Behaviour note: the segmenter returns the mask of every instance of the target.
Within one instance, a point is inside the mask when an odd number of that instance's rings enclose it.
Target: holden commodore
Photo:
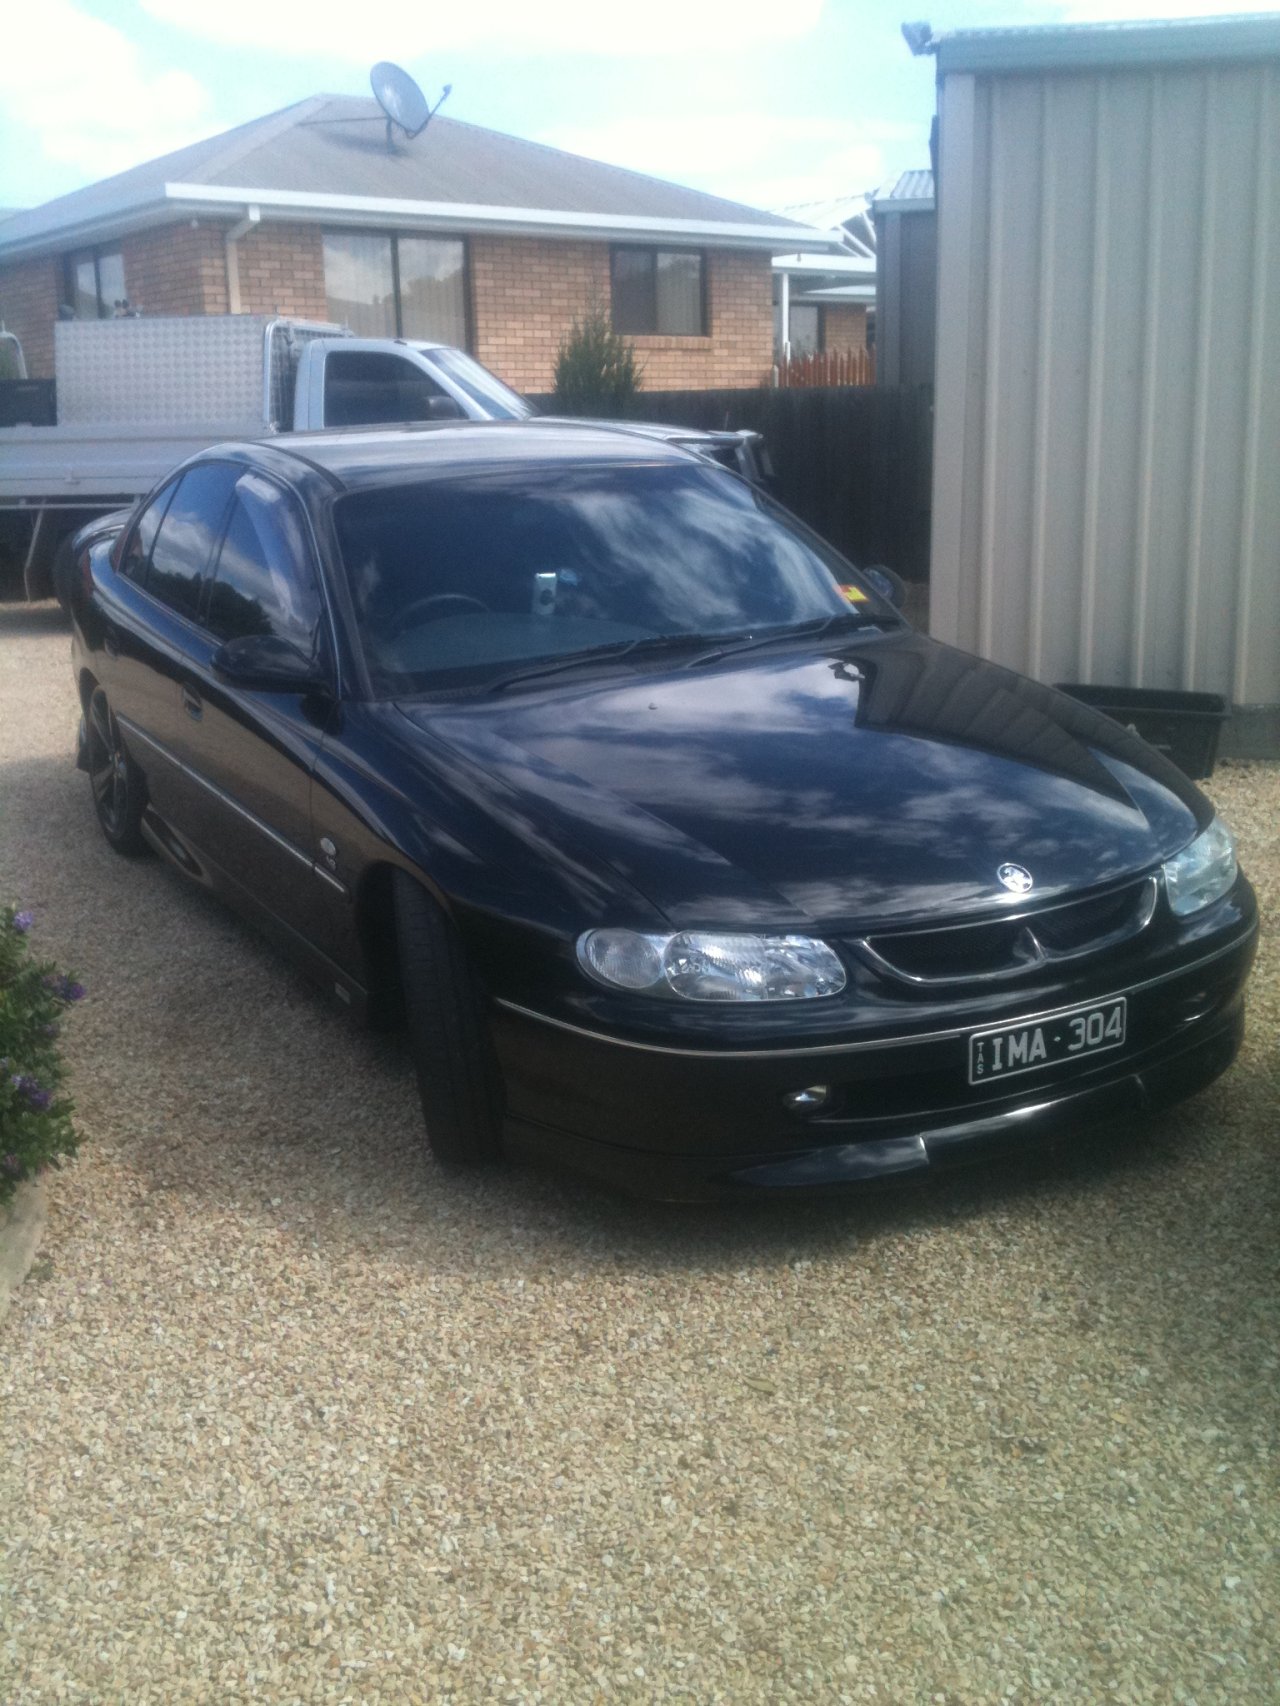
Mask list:
[[[80,557],[72,655],[83,713],[78,750],[102,833],[121,854],[151,849],[230,902],[290,950],[334,997],[371,1022],[406,1025],[431,1147],[456,1163],[533,1151],[668,1198],[850,1184],[1002,1151],[1187,1097],[1228,1068],[1239,1043],[1257,912],[1228,830],[1196,787],[1130,731],[1051,689],[921,636],[875,586],[756,489],[677,447],[610,430],[540,422],[307,435],[203,451]]]

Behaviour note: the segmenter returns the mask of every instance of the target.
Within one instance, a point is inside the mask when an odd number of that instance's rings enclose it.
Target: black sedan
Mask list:
[[[661,1196],[846,1184],[975,1156],[1175,1101],[1209,1084],[1237,1053],[1256,908],[1226,828],[1182,773],[1117,724],[1052,690],[920,636],[857,572],[755,489],[678,448],[583,426],[451,423],[416,430],[312,435],[210,449],[176,471],[118,532],[84,552],[74,588],[74,667],[84,713],[79,748],[103,834],[123,854],[149,847],[238,907],[293,952],[337,999],[371,1020],[407,1024],[430,1142],[440,1157],[472,1163],[535,1150]]]

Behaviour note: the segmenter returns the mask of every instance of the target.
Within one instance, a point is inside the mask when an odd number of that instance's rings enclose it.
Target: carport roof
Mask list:
[[[241,220],[256,207],[263,218],[428,230],[495,231],[548,236],[586,236],[796,252],[832,248],[831,235],[792,220],[675,184],[457,120],[437,117],[414,139],[398,133],[389,145],[384,113],[370,98],[319,95],[5,219],[0,232],[0,259],[74,246],[188,216]]]

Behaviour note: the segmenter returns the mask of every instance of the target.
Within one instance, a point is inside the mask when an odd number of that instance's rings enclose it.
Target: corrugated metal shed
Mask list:
[[[932,171],[928,169],[905,170],[892,185],[877,192],[873,201],[874,212],[914,211],[916,207],[932,209],[934,205],[934,179]]]
[[[904,172],[890,188],[877,194],[873,202],[879,253],[876,289],[877,384],[885,388],[932,386],[935,374],[937,240],[933,174],[929,169]]]
[[[973,32],[939,40],[939,297],[931,625],[934,633],[1045,679],[1219,691],[1239,705],[1280,704],[1280,18],[1130,27]]]

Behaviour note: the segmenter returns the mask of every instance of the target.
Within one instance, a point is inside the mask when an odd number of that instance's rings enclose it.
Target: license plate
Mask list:
[[[1097,1054],[1123,1045],[1126,1039],[1127,1003],[1122,996],[1098,1004],[1070,1009],[1030,1022],[1022,1022],[976,1033],[969,1038],[969,1083],[978,1084]]]

